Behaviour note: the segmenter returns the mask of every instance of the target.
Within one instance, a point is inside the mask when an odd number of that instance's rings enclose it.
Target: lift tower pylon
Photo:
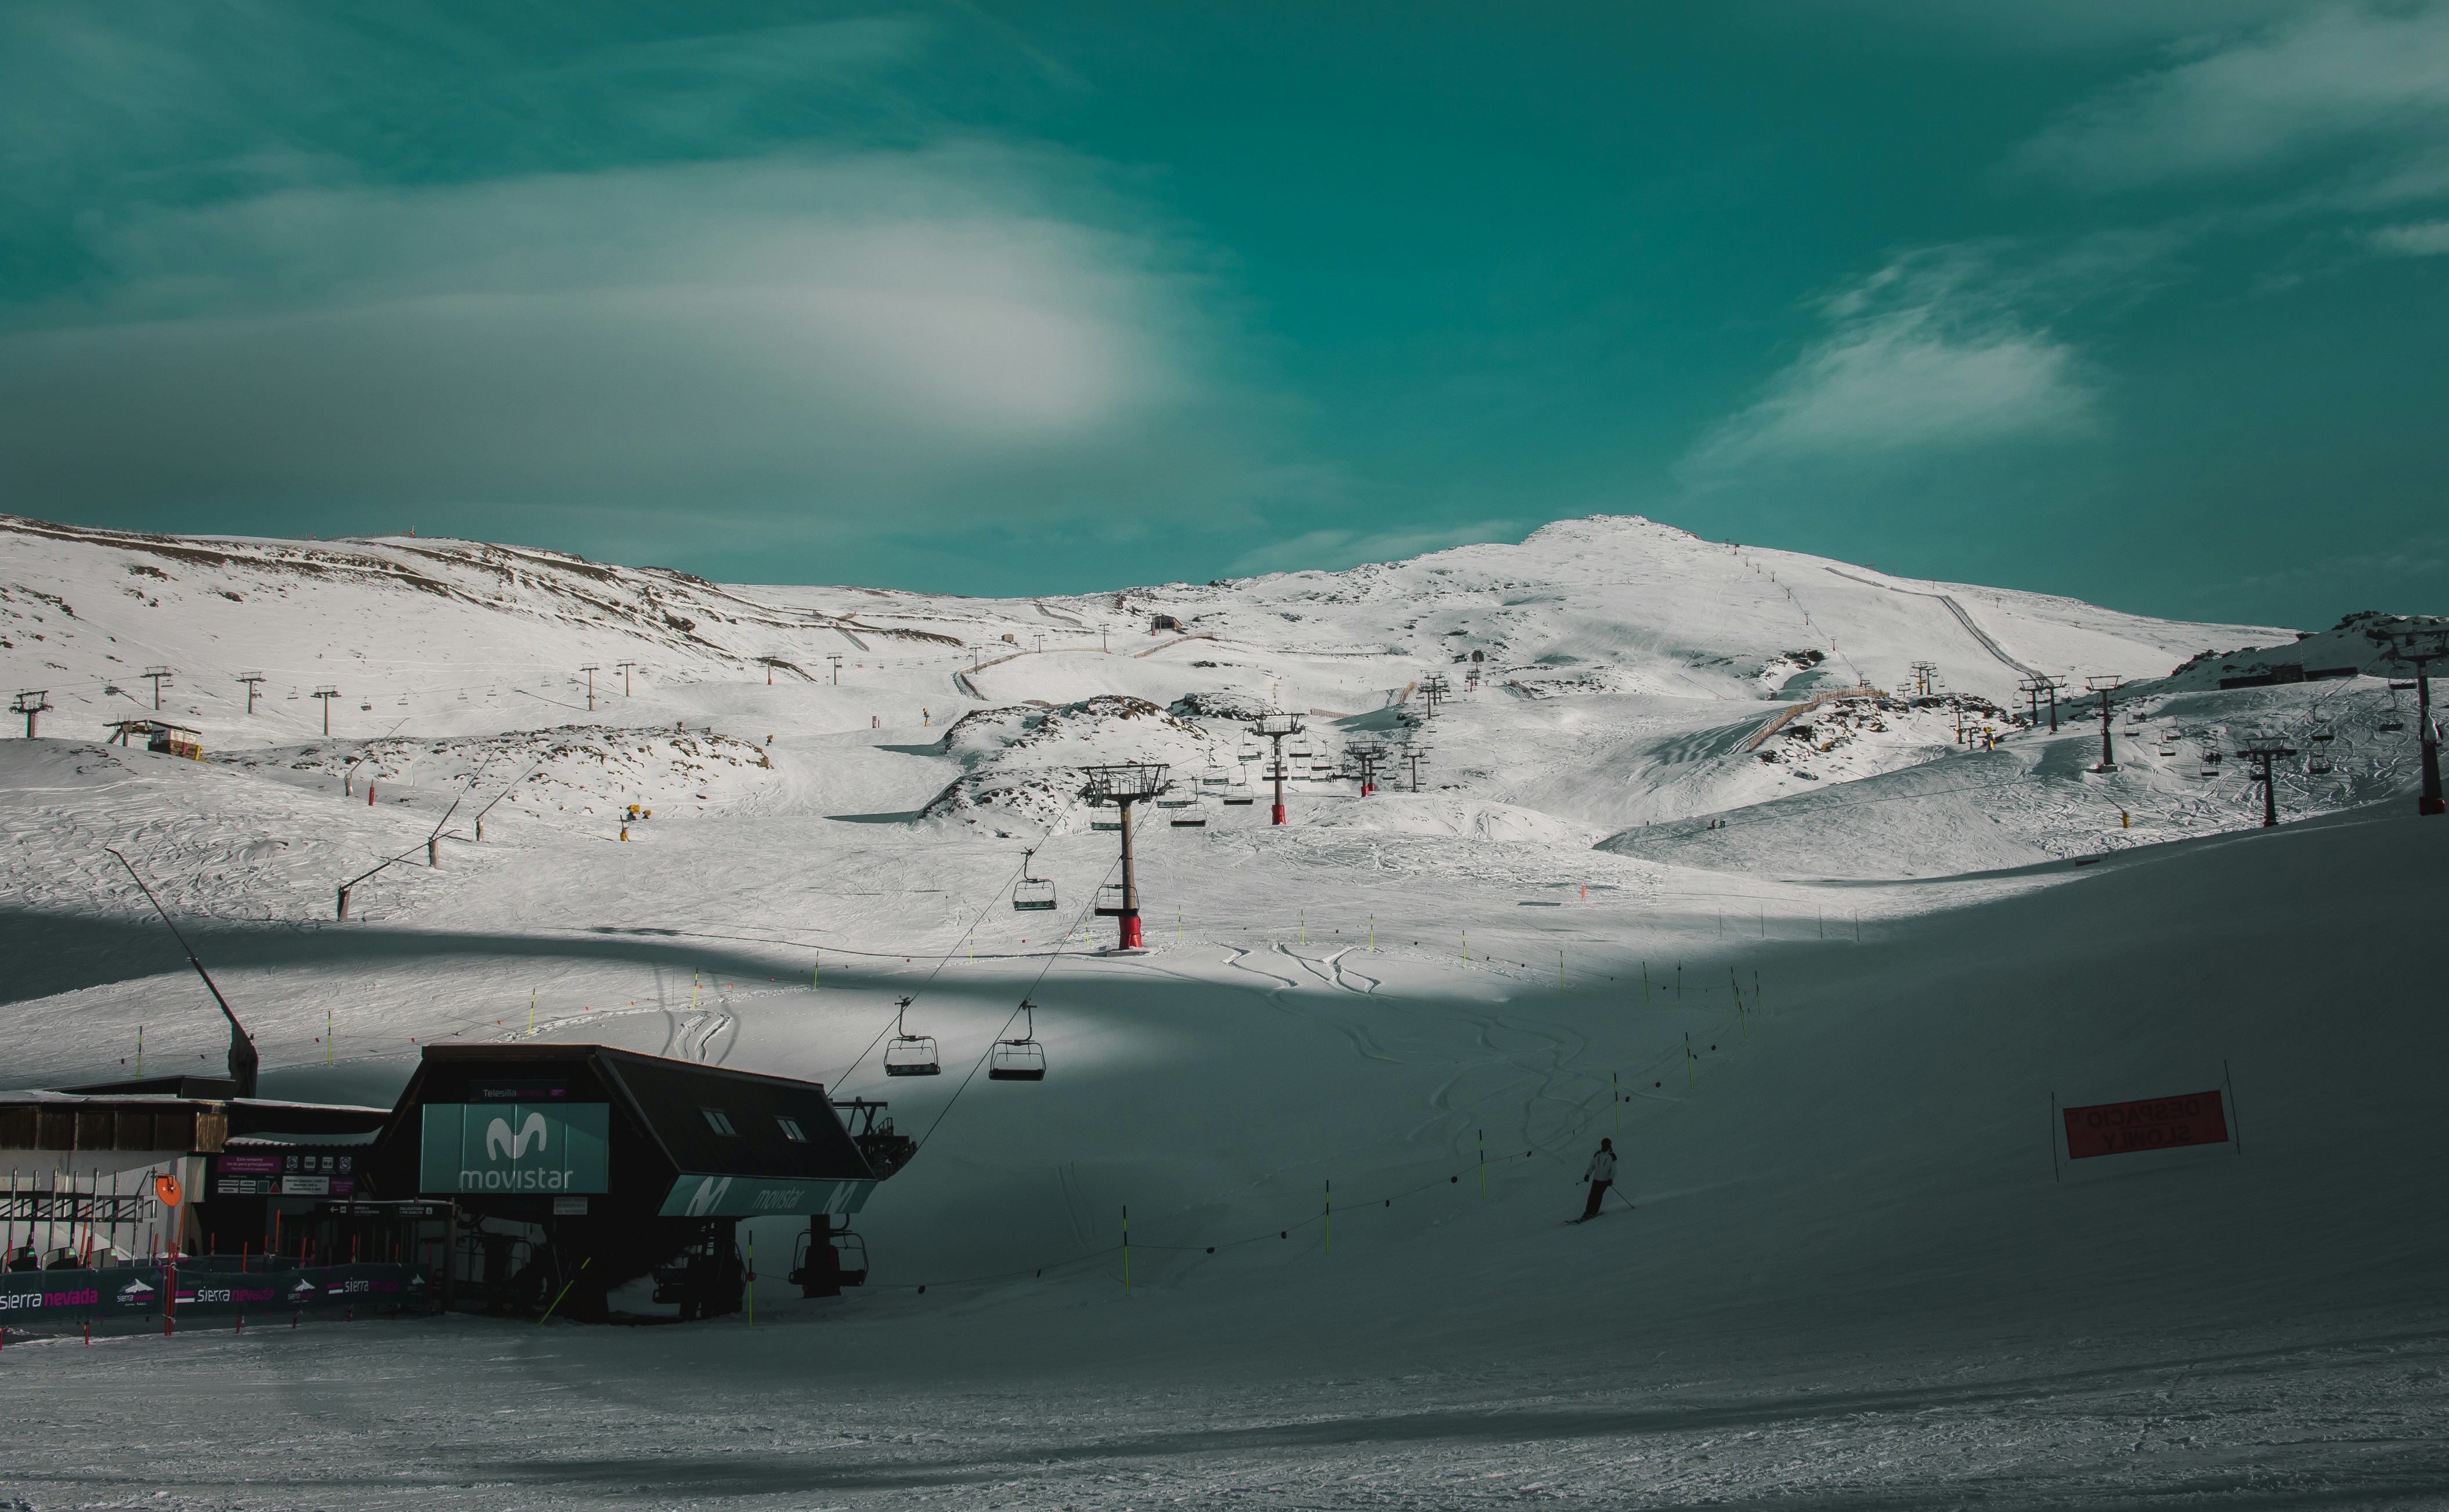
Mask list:
[[[2449,656],[2449,628],[2406,628],[2374,632],[2374,639],[2387,642],[2391,661],[2414,665],[2414,686],[2419,695],[2418,726],[2421,788],[2419,799],[2419,815],[2435,815],[2449,813],[2449,802],[2444,800],[2439,766],[2439,737],[2429,709],[2428,664]]]
[[[2122,682],[2122,678],[2115,676],[2095,676],[2087,678],[2087,690],[2098,696],[2100,706],[2102,751],[2100,763],[2092,770],[2096,773],[2112,773],[2118,770],[2114,760],[2112,729],[2112,694]]]
[[[36,737],[38,714],[54,708],[48,700],[47,690],[27,690],[16,693],[12,712],[24,715],[26,721],[26,738],[30,740]]]
[[[1303,721],[1297,716],[1286,713],[1268,713],[1256,721],[1256,733],[1272,740],[1271,773],[1274,786],[1271,824],[1281,826],[1287,822],[1284,796],[1285,769],[1283,762],[1282,741],[1285,737],[1302,733],[1306,729]]]
[[[2240,744],[2238,754],[2257,763],[2259,769],[2255,779],[2264,787],[2265,812],[2263,827],[2276,827],[2273,760],[2292,757],[2298,753],[2278,737],[2256,735]]]
[[[1084,796],[1093,804],[1116,806],[1120,813],[1121,885],[1101,889],[1094,912],[1119,920],[1116,950],[1144,950],[1136,876],[1130,806],[1159,796],[1169,789],[1168,766],[1156,763],[1129,763],[1088,768]]]

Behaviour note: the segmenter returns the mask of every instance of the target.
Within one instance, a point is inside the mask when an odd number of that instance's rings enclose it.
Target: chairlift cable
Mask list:
[[[962,934],[956,937],[916,989],[907,995],[914,1004],[926,991],[942,970],[993,910],[995,904],[1006,896],[1030,866],[1034,848],[1025,850],[1023,858],[1013,876],[1009,877],[989,895],[989,900]],[[877,1033],[861,1051],[825,1084],[837,1085],[854,1070],[885,1040],[887,1030],[880,1028]],[[1074,798],[1055,817],[1058,822],[1069,814]],[[897,1008],[897,1026],[903,1009]],[[1049,830],[1050,836],[1053,828],[1051,824]]]
[[[918,1139],[912,1152],[913,1159],[930,1139],[992,1055],[993,1046],[1024,1010],[1023,1006],[1015,1006],[998,1028],[986,1052],[982,1053],[923,1135]],[[1028,992],[1023,995],[1022,1005],[1030,1005],[1053,963],[1063,953],[1059,948],[1050,953]],[[1094,890],[1091,890],[1091,904],[1075,916],[1073,928],[1078,928],[1087,920],[1093,906]],[[1106,875],[1109,877],[1120,868],[1119,855]]]

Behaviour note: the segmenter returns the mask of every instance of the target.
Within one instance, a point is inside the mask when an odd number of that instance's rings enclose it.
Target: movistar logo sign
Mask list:
[[[492,1120],[485,1135],[489,1157],[515,1162],[527,1154],[531,1140],[540,1152],[550,1147],[548,1126],[542,1112],[530,1113],[514,1136],[508,1120],[497,1117]]]
[[[423,1111],[419,1189],[425,1193],[523,1195],[602,1193],[608,1191],[608,1105],[604,1103],[556,1103],[540,1107],[518,1103],[426,1104]]]

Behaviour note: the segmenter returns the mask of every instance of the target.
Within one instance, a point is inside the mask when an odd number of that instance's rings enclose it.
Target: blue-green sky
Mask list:
[[[738,580],[859,582],[965,592],[1049,592],[1378,559],[1609,511],[1934,576],[2053,590],[2169,616],[2324,625],[2353,608],[2449,609],[2449,531],[2439,517],[2449,364],[2449,5],[2126,3],[1299,4],[533,5],[35,4],[0,5],[0,510],[107,525],[322,535],[406,529],[523,541]]]

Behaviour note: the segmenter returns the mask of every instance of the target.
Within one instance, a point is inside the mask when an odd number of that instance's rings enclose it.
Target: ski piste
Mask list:
[[[2241,1475],[2435,1484],[2430,1283],[2445,1205],[2427,1131],[2443,1036],[2428,954],[2439,906],[2438,841],[2414,815],[2413,695],[2393,695],[2362,625],[2294,631],[2153,620],[2038,595],[1923,582],[1614,517],[1369,568],[1000,601],[835,587],[711,584],[477,542],[241,542],[0,524],[6,674],[48,698],[37,739],[0,739],[0,884],[12,914],[10,1080],[50,1089],[135,1074],[220,1066],[222,1021],[105,846],[139,865],[261,1048],[264,1098],[389,1103],[428,1043],[594,1043],[795,1076],[876,1101],[922,1145],[858,1219],[873,1268],[854,1295],[806,1300],[760,1265],[755,1323],[606,1330],[472,1314],[424,1326],[342,1321],[105,1349],[9,1322],[0,1389],[74,1425],[77,1461],[150,1494],[170,1472],[136,1450],[202,1399],[234,1406],[182,1431],[175,1495],[363,1504],[400,1473],[395,1422],[435,1483],[549,1483],[499,1445],[515,1430],[670,1501],[849,1465],[863,1474],[1061,1487],[1083,1425],[1194,1448],[1096,1460],[1095,1477],[1163,1472],[1194,1499],[1251,1483],[1322,1502],[1373,1462],[1434,1502],[1455,1424],[1554,1390],[1660,1407],[1543,1452],[1461,1446],[1488,1485],[1666,1486],[1678,1496],[1960,1484],[1959,1471],[2192,1486],[2208,1453],[2137,1431],[2175,1415]],[[2051,1112],[2227,1086],[2243,1145],[2068,1161]],[[1120,842],[1079,795],[1091,764],[1162,761],[1204,807],[1134,811],[1145,955],[1120,956],[1096,903]],[[2007,721],[2020,681],[1932,593],[1950,598],[2020,664],[2112,675],[2117,771],[2100,774],[2097,712],[2062,703],[2059,732]],[[1639,1225],[1559,1237],[1554,1215],[1599,1137],[1613,1137],[1652,1199]],[[277,1464],[225,1368],[240,1348],[273,1380],[312,1379],[332,1419],[283,1418]],[[1273,709],[1306,726],[1282,828],[1230,796],[1265,788],[1250,716]],[[2334,770],[2281,765],[2277,830],[2233,753],[2247,731],[2277,729],[2309,753],[2319,719]],[[900,997],[944,1074],[887,1080],[879,1065]],[[1026,999],[1044,1078],[997,1081],[984,1068]],[[675,1443],[731,1443],[741,1424],[770,1424],[740,1466],[653,1463]],[[1965,1404],[1982,1394],[2056,1403],[2048,1439]],[[0,1446],[0,1480],[55,1475],[57,1456],[32,1434]],[[1353,746],[1425,749],[1359,796]],[[2149,1406],[2068,1397],[2075,1379],[2151,1383]],[[549,1427],[464,1434],[546,1399],[573,1405]],[[104,737],[156,715],[200,756]],[[1621,1294],[1660,1300],[1635,1319],[1580,1304]],[[1893,1393],[1832,1425],[1830,1392]],[[822,1414],[773,1414],[781,1392],[822,1395]],[[791,1255],[791,1233],[757,1219],[758,1252]],[[1914,692],[1914,661],[1937,661],[1947,688]],[[2343,1341],[2392,1339],[2385,1369]],[[1026,874],[1056,907],[1014,909]]]

